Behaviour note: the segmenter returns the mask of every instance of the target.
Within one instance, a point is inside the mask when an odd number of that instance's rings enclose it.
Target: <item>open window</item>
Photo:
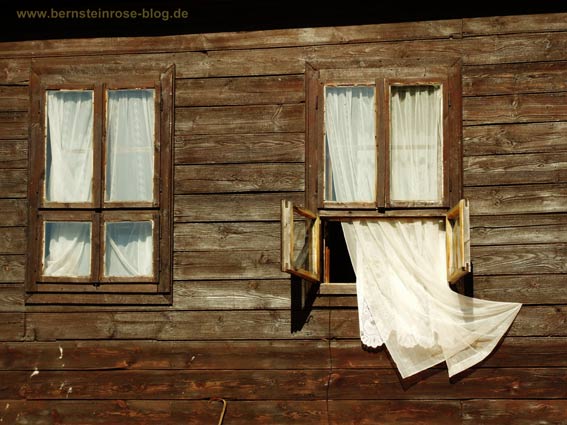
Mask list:
[[[446,238],[447,268],[447,274],[449,283],[453,284],[471,271],[470,244],[469,206],[467,200],[463,199],[446,214],[445,224]]]
[[[32,73],[32,142],[30,146],[30,258],[26,281],[27,303],[47,303],[64,301],[71,303],[145,303],[166,304],[171,302],[172,227],[172,148],[174,67],[130,70],[123,69],[112,71],[102,66],[77,66],[71,75],[64,66],[37,64]]]

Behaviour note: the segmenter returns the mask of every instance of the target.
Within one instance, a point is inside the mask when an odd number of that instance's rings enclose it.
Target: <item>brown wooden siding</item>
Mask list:
[[[217,424],[224,398],[228,403],[224,424],[514,424],[559,424],[567,421],[567,136],[567,14],[553,14],[327,28],[315,28],[142,38],[42,41],[0,43],[0,421],[4,423],[61,424]],[[488,299],[525,303],[506,338],[486,361],[450,381],[442,365],[403,382],[384,348],[370,353],[361,348],[355,297],[346,295],[309,297],[280,268],[279,208],[282,197],[302,204],[305,190],[305,62],[330,63],[340,59],[358,67],[385,65],[424,58],[462,62],[464,195],[470,200],[474,296]],[[101,306],[76,304],[76,295],[61,295],[58,305],[25,305],[24,285],[27,249],[29,80],[31,64],[59,64],[63,75],[77,62],[93,65],[93,70],[171,63],[176,64],[175,121],[173,304],[166,306]],[[108,299],[119,304],[121,295],[108,293]]]

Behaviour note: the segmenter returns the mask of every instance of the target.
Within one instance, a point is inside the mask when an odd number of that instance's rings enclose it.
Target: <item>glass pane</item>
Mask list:
[[[58,91],[50,89],[47,93],[46,126],[46,151],[45,200],[52,202],[92,202],[93,154],[93,91],[89,90]]]
[[[390,197],[392,201],[438,201],[442,199],[443,166],[442,90],[440,86],[391,86],[390,181]]]
[[[350,86],[352,87],[325,87],[325,200],[329,201],[350,202],[373,202],[376,198],[376,181],[377,171],[376,167],[375,114],[375,87]]]
[[[44,222],[44,241],[43,276],[75,277],[86,277],[91,275],[91,222]]]
[[[106,175],[105,200],[126,202],[147,201],[153,201],[155,114],[154,89],[149,89],[137,90],[108,90],[106,164]]]
[[[153,276],[153,221],[141,221],[139,222],[129,221],[127,222],[109,222],[105,224],[105,257],[104,275],[108,277],[111,276],[122,277]]]

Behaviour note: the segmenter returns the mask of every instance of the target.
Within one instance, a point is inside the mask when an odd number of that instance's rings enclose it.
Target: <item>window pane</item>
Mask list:
[[[90,276],[91,272],[91,222],[44,222],[44,242],[43,275],[48,276],[83,277]]]
[[[105,201],[122,201],[129,202],[153,200],[155,113],[154,89],[146,90],[108,90],[107,138],[106,153],[106,174]]]
[[[374,87],[326,87],[325,94],[325,200],[344,202],[364,201],[371,202],[376,199],[376,153],[375,130],[375,92]]]
[[[47,93],[46,142],[46,159],[45,200],[52,202],[88,202],[92,200],[93,157],[93,92],[89,90],[62,91],[50,90]]]
[[[390,183],[390,197],[392,201],[438,201],[442,199],[443,164],[442,145],[443,141],[442,118],[442,89],[438,86],[392,86],[391,91]]]
[[[106,246],[104,272],[105,276],[133,277],[136,276],[153,276],[153,221],[147,221],[135,222],[110,222],[105,224],[105,248]]]

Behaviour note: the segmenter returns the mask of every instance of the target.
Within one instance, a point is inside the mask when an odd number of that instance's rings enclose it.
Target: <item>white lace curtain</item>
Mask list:
[[[452,291],[447,283],[445,233],[443,222],[429,219],[417,220],[403,220],[386,219],[377,221],[361,220],[342,224],[349,252],[356,273],[361,339],[364,344],[375,347],[385,344],[403,377],[408,377],[445,360],[451,376],[479,362],[489,354],[509,327],[520,309],[521,304],[486,301],[463,296]],[[338,201],[351,199],[340,197],[344,193],[357,193],[366,200],[373,195],[367,185],[367,194],[360,193],[360,186],[351,172],[338,170],[360,166],[355,162],[330,150],[333,174],[342,176],[333,180]],[[335,140],[333,135],[350,134],[347,130],[331,132],[327,130],[336,126],[347,125],[356,120],[350,119],[333,120],[333,114],[326,114],[326,130],[329,144],[350,144],[350,139]],[[362,108],[347,107],[339,111],[338,115],[358,114]],[[427,102],[413,104],[412,109],[428,108]],[[422,173],[431,170],[436,171],[437,167],[421,167]],[[413,142],[401,140],[399,144],[411,147]],[[371,138],[369,130],[362,138]],[[404,174],[399,172],[398,179],[404,179]],[[401,111],[405,110],[407,105],[400,105]],[[404,134],[411,136],[412,132],[405,130]],[[423,180],[428,181],[428,175],[422,175]],[[412,96],[404,96],[414,102]]]
[[[151,276],[153,263],[153,249],[152,236],[153,224],[150,220],[140,222],[115,222],[106,224],[106,239],[105,276],[119,276],[123,277],[142,276]]]

